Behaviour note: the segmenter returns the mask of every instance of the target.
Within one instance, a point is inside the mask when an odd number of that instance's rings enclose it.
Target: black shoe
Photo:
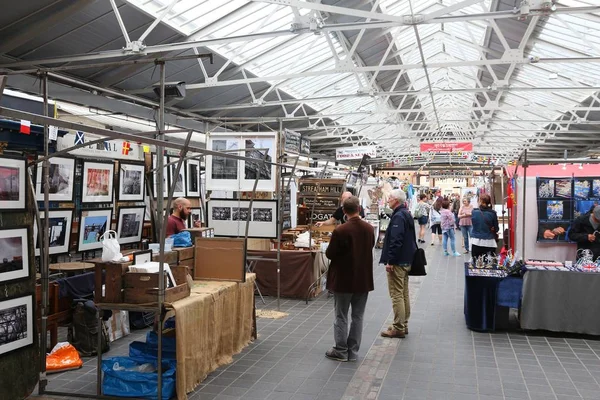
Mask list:
[[[348,361],[348,357],[347,356],[343,356],[341,353],[334,349],[330,349],[325,354],[327,358],[338,361],[342,362],[346,362]]]

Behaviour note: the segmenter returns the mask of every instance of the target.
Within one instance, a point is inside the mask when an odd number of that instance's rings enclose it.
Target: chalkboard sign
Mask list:
[[[317,209],[337,209],[339,201],[339,198],[335,197],[322,197],[318,196],[316,197],[302,197],[300,203],[301,204],[309,208],[315,207]]]
[[[287,153],[299,154],[301,149],[301,136],[299,133],[285,129],[284,134],[284,152]]]

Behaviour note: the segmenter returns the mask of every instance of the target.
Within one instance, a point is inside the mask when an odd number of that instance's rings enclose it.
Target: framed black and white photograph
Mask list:
[[[120,207],[118,211],[117,237],[119,244],[137,243],[141,241],[145,211],[145,206],[138,207]]]
[[[173,194],[173,199],[186,196],[186,191],[185,168],[185,163],[182,164],[179,174],[176,174],[177,167],[179,159],[178,157],[168,157],[168,162],[175,164],[170,165],[169,172],[169,184],[170,186],[174,184],[175,188]]]
[[[236,191],[240,190],[240,182],[239,169],[240,161],[232,158],[215,156],[206,156],[206,190],[213,190]],[[230,154],[235,154],[239,155],[239,152],[232,152],[230,151],[239,149],[241,140],[238,136],[234,136],[230,133],[212,133],[207,140],[207,149],[215,151],[226,151]]]
[[[132,164],[121,162],[119,164],[119,178],[118,201],[144,201],[145,187],[145,169],[143,164]]]
[[[206,205],[207,209],[207,226],[214,229],[214,236],[241,237],[245,236],[246,223],[249,212],[251,216],[251,221],[249,225],[249,237],[258,238],[277,238],[278,210],[278,200],[254,200],[250,209],[250,200],[224,199],[212,199],[207,201]]]
[[[114,162],[98,162],[84,161],[83,166],[82,196],[81,199],[82,203],[112,203],[113,199],[113,186],[114,166]]]
[[[152,164],[153,174],[152,172],[153,180],[153,189],[155,197],[158,197],[157,193],[158,193],[157,189],[158,183],[158,170],[157,172],[158,160],[156,154],[152,154]],[[164,167],[163,180],[163,197],[168,197],[168,167]],[[167,165],[168,161],[166,156],[163,157],[164,163],[163,165]]]
[[[192,207],[191,210],[190,215],[187,222],[187,227],[190,229],[194,228],[201,227],[203,220],[204,220],[203,215],[203,209],[199,207]]]
[[[147,263],[152,261],[152,250],[145,250],[141,251],[135,252],[133,254],[133,265],[138,265]]]
[[[9,158],[4,156],[0,158],[0,210],[21,210],[25,208],[26,200],[25,180],[26,178],[26,159]]]
[[[186,172],[187,182],[186,188],[188,197],[201,197],[200,168],[200,161],[196,159],[194,160],[189,160],[186,162],[187,166]]]
[[[0,301],[0,355],[28,346],[33,344],[34,337],[33,324],[33,294],[21,297]]]
[[[100,239],[105,232],[110,229],[112,218],[112,208],[103,208],[105,209],[85,210],[80,211],[79,225],[78,252],[98,249],[102,249],[102,243]]]
[[[74,197],[75,159],[66,157],[54,157],[49,159],[49,171],[48,175],[49,181],[49,200],[60,202],[72,202]],[[44,201],[44,189],[42,175],[43,163],[38,163],[36,167],[36,201]]]
[[[243,177],[241,184],[243,190],[252,190],[256,178],[258,177],[257,191],[275,191],[276,184],[275,179],[275,167],[271,162],[276,159],[276,135],[267,133],[265,134],[254,134],[251,136],[243,136],[243,143],[245,150],[245,157],[255,159],[255,161],[242,161],[243,169]]]
[[[5,229],[0,229],[0,283],[5,283],[9,281],[29,278],[30,274],[29,269],[28,228],[23,227],[19,228]]]
[[[54,255],[68,253],[70,243],[71,229],[74,210],[70,209],[62,209],[60,210],[53,210],[48,212],[49,218],[49,254]],[[40,249],[42,245],[38,238],[38,228],[37,223],[34,223],[34,236],[35,256],[40,256]],[[40,218],[43,225],[46,217],[46,212],[42,211],[40,213]]]

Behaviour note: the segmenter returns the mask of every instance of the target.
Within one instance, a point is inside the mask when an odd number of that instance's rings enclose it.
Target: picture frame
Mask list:
[[[187,181],[186,188],[188,197],[201,197],[201,180],[200,161],[197,159],[186,160],[186,175]]]
[[[201,223],[204,223],[204,217],[203,208],[201,207],[191,207],[191,211],[190,215],[187,220],[186,223],[188,229],[192,229],[196,227],[194,226],[197,220]]]
[[[78,251],[78,252],[101,249],[103,245],[99,238],[110,228],[112,220],[112,208],[100,208],[102,209],[82,210],[79,215]]]
[[[277,200],[254,200],[252,206],[252,210],[249,210],[250,200],[218,199],[211,199],[206,203],[207,213],[207,226],[214,229],[214,233],[215,237],[245,237],[246,221],[249,212],[251,212],[251,220],[248,237],[257,238],[277,238],[277,226],[279,218],[279,209]]]
[[[0,170],[0,211],[5,210],[24,210],[26,206],[26,196],[27,191],[25,187],[27,169],[26,164],[26,160],[22,158],[16,158],[4,156],[0,156],[1,161]]]
[[[145,264],[145,263],[153,261],[152,260],[152,250],[141,250],[143,251],[134,252],[133,255],[133,265]]]
[[[119,244],[139,243],[141,241],[144,222],[145,206],[139,206],[135,207],[119,207],[118,211],[117,230],[117,237]]]
[[[72,223],[74,211],[73,209],[62,209],[58,210],[50,210],[48,213],[50,221],[49,222],[49,233],[50,239],[49,254],[51,255],[64,254],[69,252],[71,241],[71,237]],[[39,243],[38,234],[38,228],[37,223],[34,223],[33,238],[35,253],[35,257],[40,256],[41,243]],[[40,220],[44,223],[46,212],[44,211],[40,211]]]
[[[49,193],[49,201],[64,202],[73,202],[74,196],[74,184],[76,167],[75,162],[75,158],[69,157],[54,157],[49,159],[50,166],[48,175],[50,184]],[[35,183],[36,189],[36,201],[44,201],[44,188],[42,178],[43,163],[36,164],[36,179]]]
[[[117,194],[117,199],[120,201],[144,201],[146,189],[145,184],[145,168],[144,164],[119,162],[119,182]]]
[[[25,295],[27,296],[17,297],[0,301],[0,319],[5,321],[7,320],[11,321],[12,329],[0,330],[0,355],[33,345],[34,337],[34,328],[33,323],[34,319],[33,302],[33,295]]]
[[[260,149],[269,148],[266,161],[271,162],[277,159],[277,134],[273,132],[258,133],[254,132],[239,133],[225,132],[216,132],[207,137],[207,149],[215,151],[226,151],[230,154],[236,154],[255,159],[257,161],[249,161],[209,155],[206,156],[206,190],[236,191],[252,191],[258,173],[259,178],[256,191],[274,192],[276,185],[276,174],[275,165],[267,164],[260,168],[260,164],[264,156],[264,152]],[[239,152],[232,151],[239,149]]]
[[[180,157],[168,156],[167,159],[169,163],[176,163],[169,166],[169,191],[174,181],[176,182],[175,189],[173,193],[173,199],[186,196],[186,169],[185,162],[182,164],[177,180],[175,180],[175,173],[177,167],[177,163]]]
[[[83,161],[83,173],[82,190],[81,203],[113,203],[113,188],[114,166],[114,162],[101,162]]]
[[[10,228],[0,229],[0,283],[5,283],[18,280],[27,279],[30,277],[29,257],[29,235],[30,231],[28,227]]]
[[[158,162],[157,155],[152,153],[153,185],[153,190],[155,198],[159,197],[158,196],[157,186],[158,180],[157,182],[158,174],[157,168]],[[168,180],[168,168],[164,166],[163,178],[163,196],[164,198],[168,197],[168,187],[169,189]],[[164,160],[164,165],[168,163],[166,156],[163,156]]]

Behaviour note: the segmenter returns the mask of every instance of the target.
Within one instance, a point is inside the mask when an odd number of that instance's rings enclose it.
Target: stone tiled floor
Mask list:
[[[324,295],[306,305],[303,301],[283,299],[280,308],[290,316],[280,320],[262,319],[258,321],[259,339],[234,358],[234,362],[215,371],[188,397],[193,400],[278,399],[286,400],[339,399],[404,399],[408,400],[431,399],[483,400],[526,399],[535,400],[600,399],[600,341],[568,335],[544,336],[538,333],[507,332],[485,333],[472,332],[465,327],[463,314],[464,262],[466,257],[443,257],[439,245],[433,246],[425,245],[429,262],[427,278],[411,278],[410,290],[413,306],[409,335],[404,339],[383,339],[378,334],[391,320],[391,309],[383,266],[375,265],[376,290],[370,295],[366,312],[362,346],[357,362],[341,363],[325,359],[324,354],[332,345],[333,300]],[[49,388],[89,394],[95,393],[95,359],[88,359],[82,370],[51,376]],[[139,332],[113,344],[110,355],[126,354],[130,340],[143,340],[144,332]],[[276,299],[268,298],[265,308],[276,309]],[[262,305],[257,297],[257,308]]]

